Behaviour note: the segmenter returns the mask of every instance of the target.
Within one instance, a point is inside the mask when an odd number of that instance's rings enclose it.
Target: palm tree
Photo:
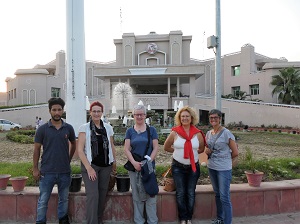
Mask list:
[[[278,97],[279,101],[285,104],[291,104],[293,101],[296,105],[300,103],[300,70],[296,70],[295,68],[289,67],[291,68],[286,68],[279,70],[280,74],[272,76],[272,82],[271,80],[270,84],[276,87],[272,90],[272,97],[275,93],[279,93]]]
[[[125,115],[124,112],[124,101],[126,97],[126,96],[130,95],[132,90],[130,86],[126,83],[119,83],[119,85],[118,83],[114,89],[115,96],[116,95],[121,95],[122,97],[122,102],[123,108],[122,106],[123,112],[123,116]]]
[[[243,100],[245,100],[247,96],[247,93],[244,91],[240,91],[242,90],[238,91],[237,90],[235,97],[234,95],[234,99]]]

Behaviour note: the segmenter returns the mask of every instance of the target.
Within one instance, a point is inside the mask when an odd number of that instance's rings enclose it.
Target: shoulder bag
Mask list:
[[[237,156],[233,158],[232,159],[232,167],[235,167],[238,163],[238,156]],[[218,135],[212,144],[211,148],[212,147],[213,148],[215,143],[216,143],[217,140],[221,135],[225,129],[223,128],[219,133]],[[207,157],[210,158],[210,155]]]
[[[223,128],[219,133],[213,142],[211,146],[212,151],[217,140],[221,135],[225,129]],[[209,156],[208,154],[208,159],[209,159],[211,154]]]
[[[144,160],[144,157],[146,154],[150,144],[150,129],[148,125],[146,125],[146,128],[148,136],[148,140],[144,153],[142,157],[139,155],[135,153],[132,153],[132,155],[135,161],[142,162],[140,161]],[[132,163],[128,160],[124,165],[124,167],[126,170],[135,172],[135,169]]]

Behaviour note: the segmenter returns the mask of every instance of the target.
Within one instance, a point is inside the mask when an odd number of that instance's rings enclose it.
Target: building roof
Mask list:
[[[17,75],[21,75],[32,74],[30,75],[35,74],[40,74],[49,75],[49,73],[47,69],[19,69],[13,74]]]

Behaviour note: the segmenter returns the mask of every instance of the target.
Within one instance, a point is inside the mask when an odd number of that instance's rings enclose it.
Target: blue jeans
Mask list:
[[[232,170],[220,171],[209,169],[209,174],[213,189],[215,193],[215,197],[217,212],[217,218],[224,221],[224,224],[231,224],[232,222],[232,206],[230,198],[230,184],[232,177]]]
[[[194,212],[195,196],[195,191],[198,179],[199,179],[200,175],[200,170],[199,163],[196,164],[196,172],[193,172],[191,166],[182,167],[172,163],[172,173],[173,177],[176,187],[176,199],[178,210],[179,219],[182,220],[192,220],[193,210]]]
[[[48,202],[50,198],[54,185],[57,184],[58,190],[58,199],[59,197],[58,206],[58,219],[61,219],[65,217],[68,213],[68,201],[69,187],[71,183],[71,177],[70,173],[56,174],[50,174],[46,173],[48,174],[41,174],[41,177],[39,183],[40,196],[39,197],[37,207],[37,217],[36,222],[39,223],[45,223],[46,221],[46,215],[48,206]]]

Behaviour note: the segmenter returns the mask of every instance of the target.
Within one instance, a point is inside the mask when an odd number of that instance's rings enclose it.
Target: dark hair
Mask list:
[[[90,111],[92,111],[92,107],[97,106],[101,107],[102,112],[104,112],[104,110],[103,106],[100,102],[97,101],[93,102],[90,106]]]
[[[220,117],[222,117],[222,112],[220,110],[216,109],[212,109],[209,113],[208,115],[216,114]]]
[[[55,97],[52,98],[51,97],[48,101],[48,106],[50,111],[53,105],[57,105],[57,104],[61,106],[62,108],[63,109],[65,105],[65,103],[63,99]]]

